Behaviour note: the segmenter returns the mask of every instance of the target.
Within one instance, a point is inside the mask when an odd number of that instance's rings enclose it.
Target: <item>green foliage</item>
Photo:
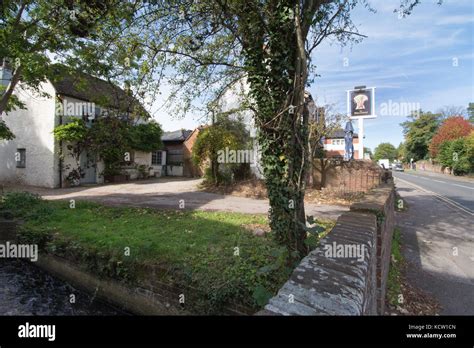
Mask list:
[[[151,152],[159,150],[163,145],[161,141],[161,137],[163,132],[160,125],[154,121],[150,121],[149,123],[141,124],[131,127],[130,132],[130,146],[135,150],[146,152]]]
[[[307,216],[307,221],[310,226],[309,227],[305,225],[304,227],[307,232],[312,234],[316,236],[318,236],[326,231],[326,230],[325,226],[321,224],[312,216]]]
[[[125,162],[126,154],[131,152],[131,148],[129,140],[130,138],[129,125],[121,119],[114,117],[103,117],[96,120],[95,124],[91,127],[90,132],[91,143],[90,148],[91,152],[97,154],[99,158],[103,160],[105,167],[103,175],[115,175],[120,174],[120,164]]]
[[[469,103],[468,107],[467,108],[468,118],[470,122],[474,124],[474,103]]]
[[[374,155],[374,160],[377,161],[381,159],[389,159],[390,162],[394,161],[397,157],[397,150],[392,144],[388,143],[381,143],[375,148]]]
[[[17,109],[26,109],[26,104],[19,100],[19,99],[17,95],[12,94],[8,99],[8,100],[6,104],[4,112],[7,113]],[[6,91],[7,87],[2,85],[0,85],[0,96],[2,96]],[[1,141],[2,137],[0,134],[0,139]],[[1,58],[1,53],[0,56]]]
[[[131,125],[126,121],[114,116],[108,117],[100,117],[93,123],[91,127],[87,127],[83,120],[75,118],[66,124],[57,126],[53,131],[55,138],[69,143],[68,147],[71,151],[72,156],[78,161],[81,153],[86,150],[90,153],[94,154],[104,161],[105,167],[104,171],[102,175],[119,175],[122,163],[126,162],[126,154],[133,150],[148,152],[154,151],[158,149],[162,146],[161,140],[162,130],[159,124],[153,121],[145,124]],[[80,178],[81,174],[81,167],[79,170],[71,172],[71,181]]]
[[[131,8],[128,2],[116,1],[93,2],[60,0],[54,1],[31,1],[21,2],[10,0],[3,0],[0,9],[0,57],[7,58],[13,74],[11,88],[2,95],[6,98],[0,98],[0,113],[18,107],[22,107],[11,93],[18,82],[20,75],[22,82],[36,92],[43,94],[39,89],[40,83],[45,81],[50,74],[50,57],[52,52],[55,57],[74,63],[72,56],[74,50],[83,49],[87,40],[95,39],[104,27],[113,23],[126,23]],[[100,57],[100,51],[89,51],[88,54]]]
[[[449,141],[443,142],[439,147],[439,151],[437,159],[443,166],[451,168],[456,176],[470,173],[474,171],[474,130],[469,136]]]
[[[88,135],[88,129],[85,124],[84,120],[77,118],[75,118],[68,123],[62,125],[58,125],[53,131],[54,136],[56,140],[60,141],[73,142],[80,142],[85,141]]]
[[[437,157],[438,147],[439,149],[440,144],[446,141],[453,140],[469,135],[470,132],[474,130],[474,126],[462,116],[449,116],[444,120],[431,140],[429,147],[431,156],[434,158]]]
[[[11,140],[15,138],[15,136],[8,127],[3,120],[0,120],[0,140]]]
[[[47,219],[51,211],[47,205],[46,206],[39,195],[26,192],[10,192],[0,197],[0,212],[2,217],[9,218],[18,218],[34,220],[38,220]]]
[[[244,150],[249,148],[248,141],[249,137],[244,124],[239,120],[232,120],[225,118],[220,118],[216,123],[200,131],[192,150],[192,156],[193,162],[197,165],[201,165],[208,159],[211,165],[205,171],[205,176],[206,182],[216,185],[221,184],[227,184],[231,183],[234,174],[241,176],[245,175],[242,164],[227,164],[221,163],[222,155],[226,150]],[[226,170],[220,170],[222,165],[226,166]]]
[[[429,155],[429,143],[439,127],[441,114],[434,114],[430,112],[424,112],[420,110],[407,117],[410,119],[400,124],[402,125],[405,137],[405,148],[408,161],[412,158],[415,162],[422,159],[427,159]]]
[[[306,174],[308,163],[308,123],[304,99],[305,89],[315,75],[311,61],[312,51],[329,36],[343,44],[360,41],[361,37],[350,15],[358,4],[371,9],[366,0],[303,1],[275,0],[270,1],[252,0],[245,1],[185,0],[151,1],[133,3],[125,1],[88,2],[76,1],[44,1],[22,2],[6,0],[3,7],[0,29],[0,55],[20,60],[22,68],[22,76],[28,85],[36,87],[46,78],[49,59],[47,52],[52,52],[58,57],[65,57],[68,64],[95,75],[119,80],[130,85],[138,97],[144,99],[147,92],[152,101],[164,79],[172,89],[168,104],[174,103],[182,114],[194,111],[206,112],[215,107],[227,90],[245,77],[248,89],[243,87],[246,107],[254,113],[271,208],[271,226],[280,242],[286,244],[292,255],[304,256],[307,251],[304,241],[306,234],[301,225],[305,223],[304,200]],[[123,148],[119,142],[119,150],[107,149],[103,155],[114,164]],[[403,1],[403,14],[409,14],[419,1]],[[422,157],[426,154],[419,150],[410,146],[409,150]],[[200,108],[193,101],[204,102],[205,106]]]
[[[394,230],[391,248],[391,259],[390,266],[387,283],[387,297],[390,304],[394,306],[399,306],[399,297],[402,293],[401,285],[402,277],[402,271],[404,260],[401,250],[401,235],[400,230],[398,227]]]
[[[273,296],[272,292],[269,291],[261,285],[257,285],[252,295],[257,305],[262,307],[268,303],[269,299]]]
[[[396,158],[400,160],[405,162],[409,162],[409,159],[407,159],[406,152],[406,148],[404,143],[402,142],[401,142],[398,147],[397,150],[397,154]]]
[[[87,202],[77,202],[75,209],[70,209],[67,202],[46,201],[38,204],[27,204],[30,210],[45,204],[51,209],[47,219],[26,219],[19,237],[23,243],[39,242],[42,251],[60,256],[103,278],[111,278],[137,285],[154,274],[155,280],[182,289],[191,288],[192,300],[187,297],[186,309],[202,314],[222,313],[223,306],[235,303],[255,311],[261,307],[269,297],[275,295],[292,270],[286,266],[287,249],[276,244],[271,235],[257,237],[242,226],[268,223],[264,215],[252,215],[222,212],[188,211],[160,211],[136,208],[113,208]],[[124,256],[124,247],[130,247],[131,256]],[[239,247],[239,254],[235,254],[235,247]],[[187,229],[182,229],[184,222]],[[23,201],[18,199],[16,205]]]
[[[173,104],[181,115],[191,112],[206,112],[217,109],[226,92],[232,88],[243,101],[242,106],[252,111],[258,132],[258,137],[271,207],[271,226],[279,241],[288,246],[290,257],[303,257],[308,250],[304,242],[306,231],[301,227],[305,222],[304,203],[305,181],[308,164],[308,115],[305,111],[305,89],[315,75],[310,61],[311,53],[327,36],[332,37],[342,43],[358,42],[357,29],[349,15],[359,3],[371,9],[365,0],[338,0],[329,2],[276,0],[272,1],[215,1],[169,0],[171,1],[147,2],[135,14],[133,26],[127,22],[119,26],[110,26],[100,33],[102,43],[113,41],[113,45],[91,43],[87,50],[101,52],[100,59],[92,55],[82,55],[82,61],[91,66],[103,67],[108,75],[122,76],[133,84],[134,89],[158,91],[160,82],[165,78],[172,91],[168,103]],[[202,145],[197,161],[206,152]],[[212,165],[213,178],[217,175],[216,165]],[[130,65],[124,66],[124,58],[130,58]]]
[[[13,210],[17,216],[21,216],[24,212],[32,208],[41,202],[41,196],[27,192],[9,192],[2,196],[1,205],[1,209]]]
[[[211,161],[217,161],[218,155],[218,151],[225,150],[226,147],[233,150],[237,150],[240,144],[239,139],[231,131],[220,125],[212,125],[202,130],[199,134],[193,147],[192,158],[195,164],[200,165],[207,159],[211,159]]]

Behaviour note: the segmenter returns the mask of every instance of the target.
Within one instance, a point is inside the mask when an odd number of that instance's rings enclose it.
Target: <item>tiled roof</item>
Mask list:
[[[170,132],[164,132],[162,136],[162,141],[171,141],[180,142],[178,141],[184,142],[189,136],[189,135],[194,131],[190,130],[180,129],[182,130],[178,130]]]

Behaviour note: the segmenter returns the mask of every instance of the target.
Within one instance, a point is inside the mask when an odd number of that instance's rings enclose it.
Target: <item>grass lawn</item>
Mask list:
[[[256,236],[244,226],[267,226],[267,216],[222,212],[188,211],[159,211],[150,209],[106,207],[95,203],[77,201],[74,209],[65,201],[44,201],[26,193],[7,194],[0,204],[0,212],[26,220],[20,232],[21,241],[39,244],[41,250],[63,257],[102,277],[112,278],[137,285],[149,280],[152,275],[156,280],[178,288],[194,288],[198,295],[191,305],[197,313],[218,313],[225,304],[235,303],[257,311],[270,296],[274,295],[289,276],[292,269],[286,265],[286,249],[275,242],[271,233],[261,236]],[[314,247],[317,243],[317,237],[310,237],[309,242]],[[329,230],[333,224],[325,221],[324,226]]]

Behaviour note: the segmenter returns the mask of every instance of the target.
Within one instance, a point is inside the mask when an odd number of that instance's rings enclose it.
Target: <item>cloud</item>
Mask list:
[[[448,16],[441,18],[435,22],[435,25],[440,25],[438,26],[445,25],[459,25],[472,23],[474,22],[474,18],[472,14],[466,14],[462,15],[456,15]]]

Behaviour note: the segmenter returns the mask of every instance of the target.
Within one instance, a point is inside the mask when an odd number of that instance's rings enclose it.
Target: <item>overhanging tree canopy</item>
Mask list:
[[[292,257],[296,259],[306,254],[306,220],[304,206],[305,178],[308,165],[308,118],[305,112],[305,89],[315,72],[311,63],[311,55],[320,43],[330,36],[344,44],[362,39],[350,17],[352,10],[358,5],[371,8],[366,0],[273,0],[269,1],[253,0],[244,1],[238,0],[170,0],[145,3],[137,10],[133,25],[110,29],[112,33],[121,33],[118,38],[113,35],[104,39],[114,43],[101,51],[100,59],[93,62],[95,66],[111,65],[106,62],[116,61],[115,70],[124,70],[136,82],[147,82],[147,87],[158,87],[164,80],[172,89],[170,103],[175,103],[183,113],[199,109],[197,101],[204,106],[200,111],[207,111],[231,87],[244,77],[248,84],[248,108],[253,111],[262,155],[262,164],[271,207],[270,214],[270,224],[279,241],[286,245]],[[400,10],[404,14],[410,14],[413,8],[419,1],[402,0]],[[153,81],[146,78],[153,71],[156,77]]]
[[[329,36],[344,44],[362,39],[350,17],[352,10],[358,5],[369,7],[367,0],[201,0],[158,0],[154,1],[129,1],[125,3],[135,16],[124,21],[105,20],[92,38],[73,48],[79,58],[75,62],[83,66],[87,65],[98,75],[121,77],[143,98],[145,91],[156,91],[163,80],[172,87],[170,102],[176,101],[181,111],[186,112],[196,108],[196,101],[204,102],[206,111],[237,81],[245,77],[249,85],[249,107],[254,113],[262,155],[263,168],[270,201],[270,224],[278,239],[287,246],[291,256],[296,259],[306,254],[306,220],[304,206],[305,178],[308,165],[308,118],[305,108],[304,90],[315,72],[311,63],[311,53]],[[401,0],[401,12],[408,15],[420,0]]]

